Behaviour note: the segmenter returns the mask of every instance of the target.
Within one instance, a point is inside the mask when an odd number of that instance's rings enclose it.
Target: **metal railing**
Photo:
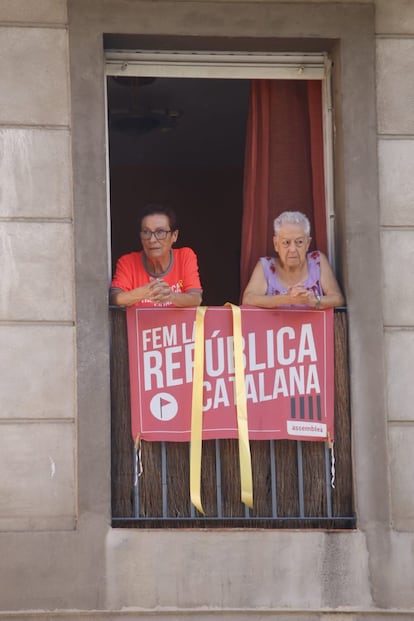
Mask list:
[[[347,529],[355,527],[352,485],[352,473],[346,314],[344,309],[337,309],[334,316],[335,342],[335,446],[332,454],[325,443],[287,440],[251,441],[251,450],[254,497],[254,509],[249,509],[240,501],[240,479],[237,440],[210,440],[203,442],[201,492],[205,515],[200,514],[190,502],[189,483],[189,443],[141,442],[141,458],[144,473],[138,477],[139,460],[131,438],[128,352],[126,322],[126,314],[123,309],[110,308],[111,336],[112,468],[112,523],[114,527],[177,527],[310,528]]]

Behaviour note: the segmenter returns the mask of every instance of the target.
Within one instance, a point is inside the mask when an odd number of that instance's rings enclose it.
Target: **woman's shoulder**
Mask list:
[[[264,256],[259,259],[259,264],[260,264],[267,282],[272,281],[272,282],[277,278],[276,273],[276,257],[272,256]]]
[[[274,256],[269,256],[271,255],[267,256],[260,257],[259,261],[264,265],[274,265],[276,261],[276,257]]]
[[[276,260],[276,256],[269,256],[271,255],[267,256],[260,257],[259,262],[262,266],[265,272],[269,270],[273,272],[275,271]]]
[[[319,250],[314,250],[307,253],[307,259],[308,265],[313,265],[320,266],[322,254]]]
[[[317,250],[313,250],[307,253],[308,260],[320,260],[321,255],[322,255],[321,251]]]
[[[142,251],[131,251],[133,252],[122,254],[118,260],[118,261],[122,263],[133,263],[141,257],[142,253]]]
[[[173,248],[173,253],[176,258],[180,257],[181,258],[191,257],[196,255],[193,249],[189,247],[183,247],[179,248]]]

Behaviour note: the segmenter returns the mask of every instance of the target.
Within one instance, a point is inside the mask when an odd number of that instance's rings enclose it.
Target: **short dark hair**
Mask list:
[[[164,215],[168,218],[171,231],[174,231],[178,229],[178,225],[176,213],[172,208],[167,205],[158,204],[154,203],[150,203],[146,205],[141,211],[138,218],[138,226],[141,231],[141,227],[142,221],[145,217],[153,215]]]

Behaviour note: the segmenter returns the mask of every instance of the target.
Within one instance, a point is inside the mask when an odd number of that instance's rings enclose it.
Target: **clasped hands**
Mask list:
[[[162,279],[153,279],[145,286],[146,290],[146,293],[145,297],[155,303],[163,304],[164,303],[171,302],[173,297],[174,293],[166,282]]]
[[[305,304],[309,306],[316,306],[318,299],[313,290],[306,289],[301,283],[288,288],[288,293],[291,297],[296,298],[299,304]]]

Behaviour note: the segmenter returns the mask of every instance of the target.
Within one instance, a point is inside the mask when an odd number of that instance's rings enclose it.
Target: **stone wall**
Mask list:
[[[73,231],[68,37],[66,3],[62,0],[41,0],[37,3],[12,0],[1,3],[0,11],[0,167],[2,182],[0,205],[0,247],[2,272],[0,288],[0,353],[2,406],[0,412],[0,530],[38,530],[74,527],[76,514],[75,443],[75,357]]]
[[[414,387],[412,379],[412,362],[414,358],[414,280],[411,267],[414,257],[414,118],[412,112],[414,95],[414,4],[406,0],[395,2],[381,2],[377,10],[377,86],[379,178],[384,320],[385,342],[385,364],[387,383],[387,404],[389,435],[392,517],[396,530],[413,531],[414,523],[414,484],[412,474],[411,449],[414,438]]]
[[[411,0],[325,2],[209,0],[3,0],[0,7],[0,241],[0,395],[0,618],[87,619],[207,618],[352,621],[409,618],[414,608],[412,548],[414,511],[411,442],[414,431],[412,364],[414,349],[414,281],[410,269],[414,251],[413,119],[414,5]],[[253,531],[147,531],[110,529],[109,397],[108,332],[106,304],[108,266],[102,32],[140,32],[155,35],[256,38],[277,36],[298,41],[338,40],[335,69],[337,137],[336,188],[349,313],[355,476],[358,529],[348,533]]]

